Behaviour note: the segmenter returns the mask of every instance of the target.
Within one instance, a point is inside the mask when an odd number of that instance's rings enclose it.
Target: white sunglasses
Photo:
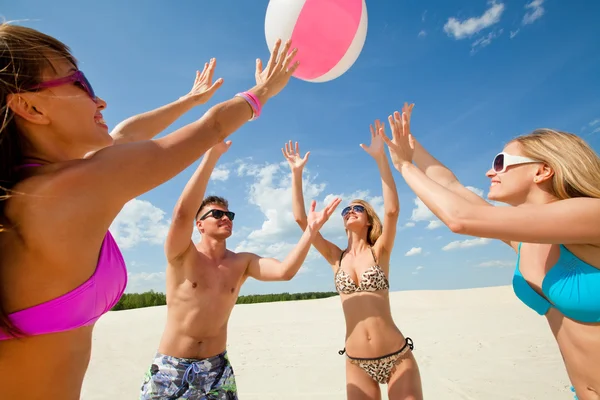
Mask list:
[[[501,173],[505,172],[508,167],[515,165],[530,163],[536,163],[541,161],[533,159],[527,157],[511,155],[504,152],[501,152],[495,156],[492,165],[492,169],[497,173]]]

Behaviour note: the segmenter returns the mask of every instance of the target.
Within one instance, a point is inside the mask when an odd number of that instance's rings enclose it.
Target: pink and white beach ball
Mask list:
[[[295,77],[309,82],[325,82],[337,78],[346,72],[357,60],[365,43],[367,31],[367,12],[365,0],[270,0],[267,8],[265,20],[265,34],[268,47],[271,52],[277,39],[281,38],[284,44],[291,37],[293,47],[298,48],[298,53],[295,59],[301,62],[294,74]]]

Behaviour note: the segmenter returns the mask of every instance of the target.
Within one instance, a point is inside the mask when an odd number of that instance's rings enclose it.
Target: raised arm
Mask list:
[[[413,160],[416,166],[435,182],[462,197],[472,203],[485,206],[492,206],[487,201],[470,190],[460,183],[458,179],[453,172],[434,157],[416,140],[414,142],[414,151]],[[414,104],[409,105],[405,103],[402,111],[407,117],[407,126],[410,127],[410,120]]]
[[[316,202],[312,200],[310,212],[307,218],[307,223],[304,232],[296,246],[292,250],[282,262],[273,258],[264,258],[252,253],[247,253],[248,259],[247,275],[261,281],[284,281],[292,279],[297,273],[305,260],[310,248],[311,243],[315,238],[319,230],[335,210],[341,201],[341,199],[337,198],[331,202],[320,212],[315,212]]]
[[[384,126],[379,120],[375,120],[375,127],[370,126],[371,136],[371,144],[368,146],[361,144],[360,145],[376,162],[379,170],[382,182],[382,189],[384,204],[384,216],[382,233],[375,245],[379,258],[385,257],[389,258],[394,244],[399,213],[399,199],[396,186],[388,160],[384,150],[384,143],[382,138],[378,132],[384,134]],[[394,120],[389,120],[390,125],[393,129]]]
[[[575,198],[527,207],[493,207],[473,204],[431,179],[411,162],[415,148],[411,132],[405,129],[404,134],[394,136],[393,141],[382,135],[388,146],[394,166],[402,175],[409,186],[431,211],[455,233],[480,237],[498,239],[510,244],[515,248],[514,243],[520,242],[554,244],[600,244],[600,199],[592,198]]]
[[[302,177],[303,169],[308,159],[310,152],[307,152],[304,157],[300,157],[299,144],[295,142],[295,150],[291,141],[285,144],[285,149],[282,148],[282,152],[290,166],[292,174],[292,206],[294,218],[301,229],[305,230],[307,225],[307,216],[305,212],[304,200],[303,196]],[[341,250],[338,246],[323,238],[320,232],[317,232],[312,242],[315,247],[319,252],[327,261],[332,266],[336,264],[341,254]]]
[[[414,149],[412,158],[414,163],[429,179],[472,204],[485,207],[494,207],[484,199],[461,184],[458,179],[451,170],[446,167],[429,153],[425,149],[413,136],[413,145]],[[405,130],[407,135],[411,135],[410,122],[414,104],[409,105],[405,102],[401,116],[397,112],[395,116],[390,116],[390,120],[394,122],[394,128],[396,132],[392,132],[393,136],[398,137],[403,136]],[[516,248],[517,244],[511,241],[502,240],[509,246]],[[386,136],[383,133],[382,137]]]
[[[197,212],[203,200],[210,176],[218,160],[230,147],[231,141],[219,143],[210,149],[203,158],[199,166],[186,185],[174,208],[172,220],[165,243],[165,252],[168,262],[182,257],[193,244],[191,238],[193,231],[193,226],[192,222],[195,218]]]
[[[249,120],[254,115],[252,105],[254,97],[263,105],[285,87],[298,64],[289,65],[295,55],[295,51],[288,53],[289,41],[280,54],[278,42],[264,71],[260,62],[257,62],[256,71],[257,85],[248,91],[245,98],[237,96],[213,107],[199,120],[158,139],[115,145],[102,149],[88,159],[82,161],[68,170],[60,183],[54,186],[78,194],[69,201],[78,201],[78,206],[88,215],[90,209],[103,210],[97,216],[106,222],[110,222],[126,202],[146,192],[170,179],[192,163],[211,147],[223,140]]]
[[[209,63],[205,63],[203,71],[197,71],[194,83],[189,93],[170,103],[153,110],[133,116],[123,121],[116,126],[111,133],[115,144],[121,144],[125,143],[151,139],[164,130],[185,113],[198,105],[205,104],[222,84],[223,80],[219,79],[212,84],[214,72],[216,65],[216,61],[213,57]]]

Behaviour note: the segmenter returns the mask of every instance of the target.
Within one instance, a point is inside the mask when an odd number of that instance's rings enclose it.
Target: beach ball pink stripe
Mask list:
[[[295,58],[301,62],[294,75],[301,79],[314,79],[324,75],[338,64],[345,54],[355,38],[361,19],[363,11],[363,0],[306,0],[302,8],[293,30],[292,37],[293,46],[299,48],[299,55]],[[330,15],[336,15],[335,19],[331,20]]]

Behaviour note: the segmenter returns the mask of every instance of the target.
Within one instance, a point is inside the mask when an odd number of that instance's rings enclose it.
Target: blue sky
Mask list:
[[[375,163],[358,145],[369,140],[369,125],[376,117],[383,120],[406,101],[414,103],[412,131],[426,148],[456,173],[461,181],[486,197],[489,183],[485,175],[493,157],[510,138],[542,126],[579,133],[598,151],[600,144],[600,26],[596,21],[600,11],[599,2],[563,2],[556,0],[478,0],[372,1],[367,1],[369,24],[366,42],[360,57],[348,72],[334,81],[316,84],[293,79],[286,90],[266,106],[262,117],[233,134],[231,150],[221,159],[207,192],[226,196],[237,215],[229,248],[255,251],[262,255],[283,257],[302,233],[291,218],[289,169],[279,150],[287,140],[299,140],[302,151],[312,151],[305,175],[305,198],[319,200],[319,208],[332,194],[348,199],[361,195],[381,209],[381,186]],[[209,106],[253,85],[255,57],[268,58],[263,26],[268,0],[93,2],[23,0],[4,3],[0,15],[55,36],[70,46],[99,95],[109,103],[104,117],[111,127],[129,116],[166,104],[189,92],[197,70],[212,57],[217,57],[217,74],[226,81]],[[391,262],[391,290],[446,289],[509,284],[516,255],[502,243],[455,235],[442,225],[418,202],[399,174],[395,173],[401,204],[400,225]],[[151,289],[164,291],[164,258],[162,246],[174,204],[198,162],[177,177],[126,205],[111,229],[120,243],[130,271],[129,293]],[[248,280],[241,294],[334,290],[331,268],[312,250],[301,272],[288,283],[265,283]],[[343,246],[345,242],[338,214],[322,230],[326,237]],[[191,111],[166,130],[166,134],[201,116],[207,105]]]

